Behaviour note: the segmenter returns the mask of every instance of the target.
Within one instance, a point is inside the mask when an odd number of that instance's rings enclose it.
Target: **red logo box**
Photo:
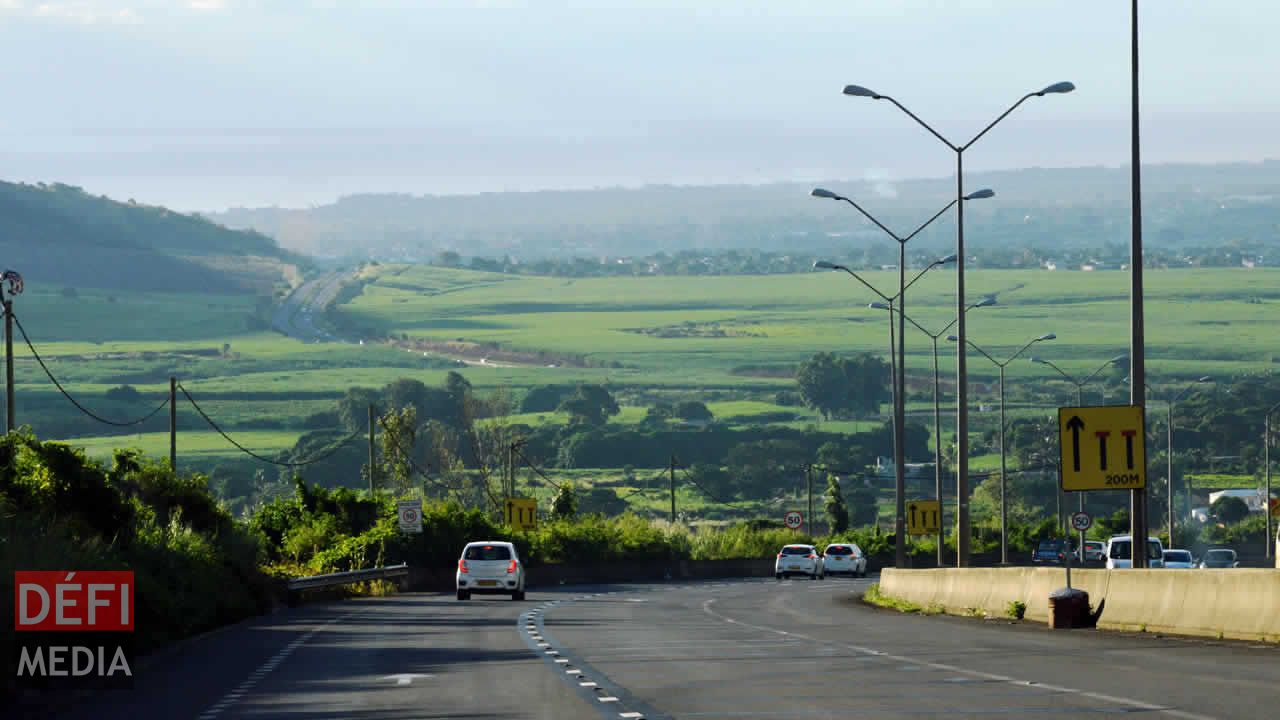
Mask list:
[[[130,571],[15,571],[14,630],[20,632],[45,632],[49,631],[82,632],[88,631],[129,632],[134,631],[134,573]]]

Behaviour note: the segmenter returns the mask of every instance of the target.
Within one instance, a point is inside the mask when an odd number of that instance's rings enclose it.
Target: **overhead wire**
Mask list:
[[[412,457],[400,444],[395,435],[390,433],[390,430],[383,416],[380,413],[377,417],[378,424],[382,426],[384,433],[384,437],[390,437],[393,447],[405,459],[412,470],[419,475],[427,482],[453,492],[462,492],[464,488],[451,485],[441,480],[433,479],[428,472],[419,466]]]
[[[225,431],[203,409],[183,385],[179,383],[177,387],[196,411],[205,421],[211,427],[229,443],[245,454],[262,462],[282,467],[303,467],[317,463],[330,457],[335,454],[353,439],[363,433],[363,430],[358,430],[316,456],[302,461],[281,461],[263,456],[247,448],[233,438]]]
[[[97,422],[116,427],[132,427],[145,423],[169,405],[169,400],[168,396],[157,406],[145,415],[133,420],[119,421],[106,418],[90,410],[69,393],[49,368],[39,353],[16,315],[11,313],[12,317],[20,332],[26,345],[37,362],[51,382],[66,399],[81,412]]]

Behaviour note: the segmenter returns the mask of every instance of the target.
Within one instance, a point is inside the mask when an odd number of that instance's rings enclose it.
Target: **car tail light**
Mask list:
[[[467,573],[469,572],[466,564],[465,559],[460,559],[458,562],[458,571],[462,573]]]
[[[783,553],[779,553],[777,556],[777,558],[781,559],[783,557]]]
[[[808,559],[816,559],[817,556],[813,554],[807,555]]]
[[[507,570],[507,574],[514,574],[517,570],[517,563],[513,558],[509,563]]]

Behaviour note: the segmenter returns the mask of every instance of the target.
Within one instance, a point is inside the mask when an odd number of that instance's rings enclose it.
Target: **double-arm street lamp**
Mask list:
[[[1001,363],[979,346],[968,340],[968,345],[984,356],[999,368],[1000,423],[999,432],[1000,460],[1000,496],[1001,564],[1008,564],[1007,521],[1007,485],[1005,431],[1006,433],[1005,406],[1005,368],[1035,343],[1057,339],[1054,333],[1047,333],[1031,340]],[[960,342],[960,338],[954,334],[946,338],[952,342]]]
[[[900,314],[897,332],[897,361],[893,366],[894,404],[895,459],[895,478],[897,489],[895,531],[897,540],[895,558],[897,567],[905,567],[905,502],[904,498],[905,472],[905,437],[905,350],[904,346],[905,326]],[[895,298],[899,311],[905,310],[905,291],[909,286],[905,279],[906,244],[952,207],[970,200],[991,198],[995,193],[989,189],[981,189],[952,201],[942,208],[908,235],[902,236],[894,232],[851,199],[822,188],[815,188],[810,194],[815,197],[846,202],[898,243],[899,247],[899,290]],[[912,285],[926,271],[940,263],[934,263],[913,280]],[[952,255],[948,259],[959,259]]]
[[[1167,527],[1170,545],[1174,544],[1173,532],[1174,526],[1174,468],[1173,464],[1174,450],[1174,434],[1173,415],[1174,405],[1199,384],[1213,382],[1212,376],[1202,376],[1191,382],[1181,391],[1172,397],[1166,400],[1166,426],[1167,434],[1166,457],[1167,491]],[[1152,396],[1156,394],[1150,386],[1144,383],[1145,390]],[[1188,488],[1187,492],[1188,508],[1190,500],[1190,492]],[[1124,382],[1129,383],[1131,378],[1125,377]]]
[[[1109,360],[1082,380],[1077,380],[1051,361],[1038,357],[1030,357],[1029,360],[1034,363],[1046,365],[1058,372],[1069,383],[1076,387],[1075,402],[1078,407],[1083,405],[1083,388],[1105,370],[1111,366],[1129,362],[1129,355],[1120,355]],[[1084,513],[1086,501],[1086,493],[1082,491],[1078,493],[1078,510]],[[1084,557],[1085,531],[1080,531],[1079,544],[1082,562]]]
[[[970,538],[968,472],[968,429],[965,344],[966,332],[964,313],[966,302],[964,279],[965,250],[964,243],[964,203],[959,201],[965,197],[963,181],[963,157],[965,152],[1000,122],[1030,98],[1072,92],[1076,87],[1070,82],[1058,82],[1040,90],[1026,94],[963,145],[952,142],[929,125],[894,98],[858,85],[847,85],[843,91],[844,95],[889,101],[937,139],[956,155],[957,236],[955,253],[957,257],[956,290],[956,333],[960,340],[957,349],[957,481],[958,511],[957,531],[958,567],[968,566]]]
[[[895,534],[895,561],[897,567],[904,567],[906,560],[905,533],[905,483],[904,464],[905,450],[903,433],[905,416],[902,410],[905,387],[899,383],[905,372],[904,367],[901,373],[903,347],[900,334],[896,351],[891,314],[890,331],[890,356],[893,375],[893,404],[894,416],[893,427],[895,470]],[[947,256],[931,263],[917,274],[909,283],[903,282],[905,278],[901,272],[899,293],[893,297],[887,296],[846,266],[824,261],[815,261],[814,268],[844,271],[885,301],[887,308],[903,301],[907,289],[913,285],[931,269],[955,261],[955,256]],[[929,224],[925,223],[920,230]]]
[[[898,311],[910,323],[931,339],[933,355],[933,393],[935,464],[935,496],[941,505],[943,497],[942,486],[940,416],[940,390],[938,356],[938,339],[953,327],[956,321],[954,319],[941,330],[935,333],[930,332],[910,317]],[[944,562],[944,548],[945,535],[944,524],[940,521],[938,530],[937,547],[937,565],[942,566]],[[997,304],[996,299],[989,297],[969,306],[965,311]],[[892,305],[879,302],[868,304],[871,309],[895,311]],[[892,334],[893,325],[891,320],[890,329]]]

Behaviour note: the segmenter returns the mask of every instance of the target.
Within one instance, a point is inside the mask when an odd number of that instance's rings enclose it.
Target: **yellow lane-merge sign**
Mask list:
[[[1061,487],[1065,491],[1125,490],[1146,488],[1145,426],[1143,410],[1137,406],[1098,406],[1094,407],[1060,407],[1059,412],[1061,461],[1060,468]]]
[[[907,503],[906,510],[906,516],[907,534],[912,535],[932,535],[937,534],[940,528],[941,516],[941,509],[939,500],[912,500]]]
[[[504,502],[504,517],[506,524],[514,528],[523,530],[534,529],[537,525],[536,500],[532,498],[507,497]]]

